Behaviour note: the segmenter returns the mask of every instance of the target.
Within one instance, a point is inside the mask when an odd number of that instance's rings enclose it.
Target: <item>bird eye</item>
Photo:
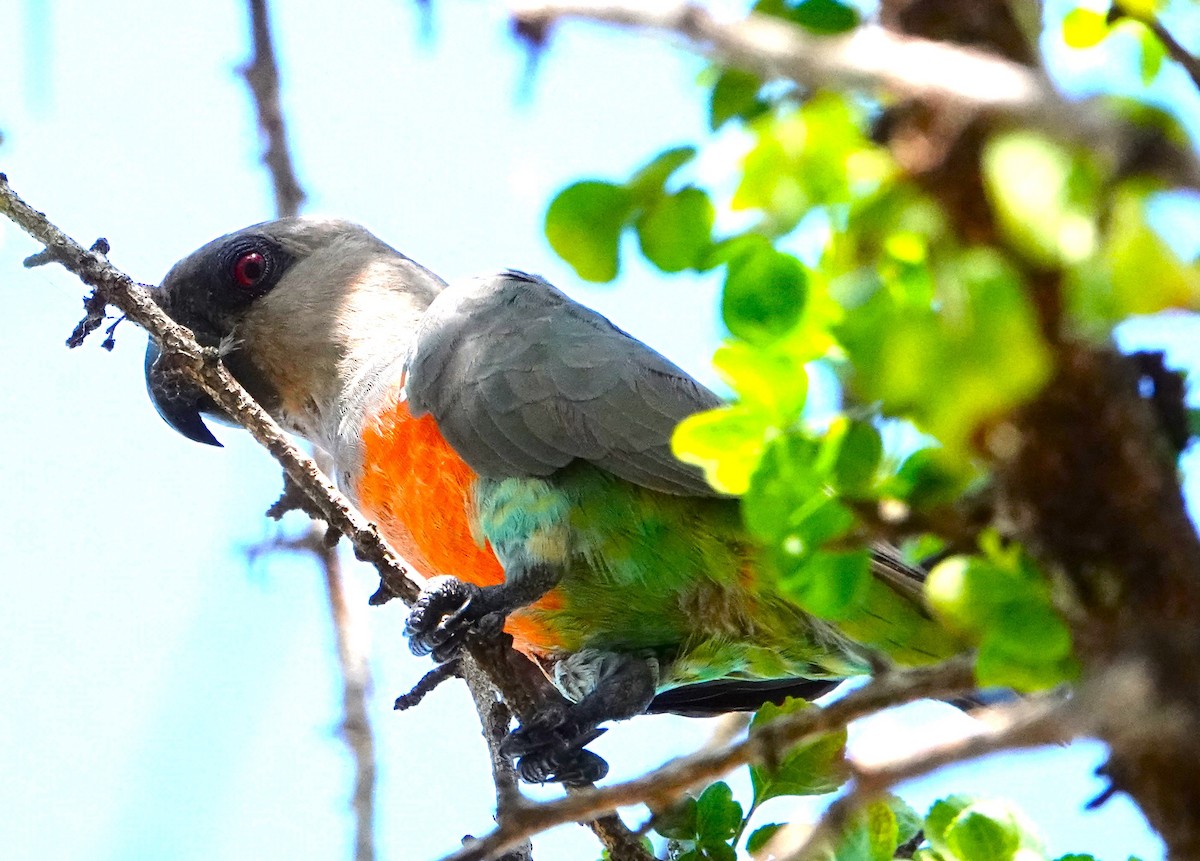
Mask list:
[[[263,254],[257,251],[251,251],[242,254],[236,258],[232,269],[233,279],[240,287],[251,288],[259,286],[266,277],[268,270],[267,261]]]

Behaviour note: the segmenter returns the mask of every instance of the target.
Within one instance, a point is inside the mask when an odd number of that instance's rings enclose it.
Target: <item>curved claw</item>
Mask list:
[[[516,770],[522,780],[532,783],[561,782],[567,785],[576,785],[596,782],[607,774],[608,764],[600,757],[584,748],[607,730],[573,720],[571,709],[560,706],[546,708],[507,736],[500,744],[500,754],[517,761]]]
[[[443,662],[452,658],[459,652],[474,624],[487,615],[479,605],[480,588],[449,577],[443,577],[430,581],[413,607],[406,622],[405,629],[411,651],[418,656],[432,654],[435,660]]]
[[[577,750],[564,754],[556,755],[548,752],[522,757],[515,767],[520,778],[529,783],[561,782],[565,785],[574,786],[592,783],[600,780],[608,773],[609,765],[604,759],[587,750]]]

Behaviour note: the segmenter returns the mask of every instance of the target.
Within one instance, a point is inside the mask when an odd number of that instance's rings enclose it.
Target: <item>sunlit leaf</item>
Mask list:
[[[760,408],[770,413],[782,428],[794,422],[805,405],[808,389],[808,376],[806,368],[787,351],[755,348],[743,341],[731,340],[725,342],[716,352],[713,363],[722,378],[736,393],[740,402],[753,408]]]
[[[750,766],[755,808],[769,799],[781,796],[803,796],[820,795],[835,791],[849,777],[845,757],[846,729],[837,731],[819,735],[790,749],[778,762],[776,768],[764,764]],[[781,705],[766,703],[756,714],[751,724],[751,729],[769,722],[780,716],[816,707],[801,699],[789,698]]]
[[[1097,180],[1094,172],[1082,156],[1077,156],[1041,135],[1025,130],[998,135],[985,146],[982,166],[985,185],[1001,225],[1015,246],[1039,264],[1050,266],[1077,262],[1092,254],[1097,244],[1096,210]]]
[[[1138,36],[1141,50],[1139,68],[1142,84],[1148,86],[1155,80],[1162,68],[1167,55],[1167,51],[1161,40],[1148,28],[1143,26]]]
[[[627,185],[629,192],[634,198],[642,200],[652,199],[663,193],[666,182],[680,168],[695,158],[698,150],[693,146],[682,146],[665,150],[634,174]]]
[[[1109,33],[1109,26],[1104,13],[1084,8],[1076,8],[1068,12],[1062,23],[1064,41],[1067,46],[1077,49],[1083,49],[1093,47],[1105,39]]]
[[[728,406],[690,416],[678,425],[672,437],[672,451],[679,460],[702,467],[709,483],[722,492],[738,495],[745,493],[750,485],[750,478],[757,466],[766,442],[766,434],[771,425],[771,416],[763,411],[739,406]]]
[[[655,200],[638,216],[635,225],[641,248],[648,260],[664,272],[676,272],[700,266],[711,242],[711,234],[714,218],[714,208],[706,192],[694,187],[687,187],[674,194],[664,194]]]
[[[553,249],[585,280],[601,282],[610,281],[618,275],[620,234],[632,211],[632,200],[628,191],[621,186],[601,181],[585,181],[571,185],[558,194],[550,205],[546,216],[545,233]]]

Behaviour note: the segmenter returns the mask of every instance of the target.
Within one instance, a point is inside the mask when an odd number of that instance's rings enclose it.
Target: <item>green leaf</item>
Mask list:
[[[853,497],[865,494],[873,483],[882,458],[883,448],[879,432],[871,423],[859,420],[842,420],[837,421],[831,435],[837,434],[837,456],[833,471],[835,486],[842,494]]]
[[[1076,8],[1068,12],[1062,23],[1064,41],[1067,46],[1076,49],[1084,49],[1096,46],[1109,35],[1109,26],[1104,13],[1084,8]]]
[[[859,22],[859,16],[856,8],[834,0],[805,0],[792,9],[789,16],[793,21],[818,34],[836,34],[845,32],[857,26]]]
[[[805,404],[808,390],[808,374],[804,365],[788,352],[754,347],[743,341],[729,340],[719,347],[713,359],[713,364],[725,382],[734,390],[742,404],[754,409],[761,409],[771,414],[775,423],[781,427],[788,427],[798,418]]]
[[[632,197],[642,201],[652,200],[663,193],[666,182],[680,168],[695,158],[698,150],[693,146],[682,146],[665,150],[636,172],[625,186]]]
[[[769,799],[782,796],[800,796],[821,795],[834,791],[844,783],[849,775],[845,759],[846,729],[837,731],[820,735],[794,747],[783,756],[775,769],[765,765],[751,765],[750,770],[754,796],[753,806],[756,808]],[[766,703],[756,714],[751,723],[751,731],[781,716],[817,707],[799,699],[789,698],[781,705]]]
[[[954,855],[963,861],[1010,861],[1019,847],[1020,834],[1014,825],[968,809],[955,819],[946,835],[947,843]]]
[[[767,103],[759,98],[758,94],[763,85],[761,79],[753,74],[739,69],[727,68],[722,70],[711,91],[709,105],[709,121],[710,129],[715,131],[731,119],[749,120],[764,113],[769,107]]]
[[[1050,356],[1021,280],[997,253],[978,247],[948,260],[941,275],[936,306],[912,303],[881,286],[848,313],[836,331],[849,356],[854,372],[851,382],[865,400],[880,400],[886,414],[913,419],[919,428],[942,441],[946,458],[963,461],[980,426],[994,421],[1038,391],[1050,374]]]
[[[895,816],[897,823],[896,846],[901,845],[913,839],[923,829],[923,818],[908,803],[898,796],[890,794],[884,797]]]
[[[735,405],[722,407],[687,417],[676,428],[671,441],[673,454],[682,461],[699,466],[705,471],[706,478],[715,489],[734,495],[744,494],[750,488],[751,476],[757,467],[766,443],[766,436],[770,426],[770,416],[762,411]]]
[[[803,314],[806,291],[807,276],[804,267],[794,256],[777,251],[769,246],[761,246],[737,257],[729,263],[722,296],[722,313],[724,321],[730,332],[749,343],[761,346],[777,341],[795,327]]]
[[[621,232],[632,211],[632,200],[626,188],[610,183],[599,181],[583,181],[569,186],[557,195],[550,205],[546,216],[545,233],[553,249],[585,280],[599,282],[611,281],[616,277],[619,265],[619,240]]]
[[[896,815],[887,801],[875,801],[854,816],[835,847],[834,856],[835,861],[891,861],[898,843],[898,825]]]
[[[678,803],[666,809],[655,813],[652,826],[654,831],[666,838],[680,840],[690,840],[695,838],[697,831],[697,800],[689,796],[684,798]]]
[[[1153,17],[1160,13],[1166,4],[1166,0],[1121,0],[1121,7],[1128,14],[1144,18]]]
[[[1076,263],[1088,257],[1097,247],[1098,174],[1083,155],[1075,154],[1040,134],[1027,131],[1015,131],[997,135],[985,146],[982,164],[985,186],[1002,228],[1014,245],[1035,262],[1048,267]]]
[[[941,840],[946,852],[961,861],[1008,861],[1016,856],[1019,850],[1029,850],[1035,857],[1044,855],[1041,839],[1021,814],[1010,805],[1000,801],[984,799],[972,801],[949,821],[941,835]]]
[[[1143,25],[1138,36],[1141,49],[1139,68],[1141,81],[1144,86],[1149,86],[1157,77],[1167,56],[1167,51],[1161,40],[1149,29]]]
[[[1001,635],[984,636],[978,648],[975,670],[977,681],[981,687],[994,687],[1009,688],[1021,692],[1031,692],[1048,689],[1063,683],[1073,681],[1079,676],[1078,662],[1071,656],[1053,660],[1028,660],[1009,651],[1010,642]]]
[[[788,566],[786,559],[775,559],[775,564],[780,570],[780,590],[805,610],[813,615],[832,621],[848,619],[861,612],[861,606],[871,584],[870,568],[871,562],[870,552],[866,549],[857,551],[815,551],[799,558],[796,566]]]
[[[753,856],[758,854],[770,841],[780,829],[784,827],[784,823],[772,823],[760,827],[751,834],[748,839],[745,847],[747,852]]]
[[[829,499],[824,490],[824,481],[814,467],[820,446],[800,434],[787,434],[775,437],[763,448],[758,467],[753,474],[742,503],[742,516],[750,533],[767,543],[780,542],[793,531],[799,518],[803,518],[811,506],[819,506]]]
[[[943,450],[935,448],[924,448],[916,451],[905,459],[895,475],[886,482],[885,489],[887,493],[905,501],[915,508],[931,507],[948,503],[960,497],[971,477],[971,473],[960,462],[948,457]]]
[[[947,842],[946,834],[955,818],[974,803],[974,799],[970,797],[961,795],[955,795],[935,802],[926,816],[924,827],[926,837],[936,851],[943,855],[953,855]]]
[[[995,564],[975,556],[958,555],[943,560],[930,571],[925,583],[925,593],[931,607],[948,625],[964,633],[980,633],[1005,623],[1007,611],[1015,605],[1036,600],[1031,586]]]
[[[696,833],[698,840],[706,849],[729,840],[737,833],[742,823],[743,811],[741,804],[734,800],[732,790],[727,783],[720,781],[709,785],[696,801]]]
[[[715,212],[707,193],[698,188],[689,186],[676,193],[662,195],[647,206],[638,217],[635,224],[641,248],[647,259],[664,272],[676,272],[691,268],[700,268],[710,245]]]
[[[1116,197],[1110,218],[1110,233],[1105,255],[1112,281],[1111,305],[1107,310],[1111,319],[1119,320],[1131,315],[1150,314],[1173,308],[1190,310],[1200,308],[1200,274],[1194,266],[1184,264],[1146,221],[1146,196],[1141,189],[1131,187],[1122,190]]]
[[[736,850],[730,845],[723,842],[704,846],[700,856],[705,861],[737,861]]]

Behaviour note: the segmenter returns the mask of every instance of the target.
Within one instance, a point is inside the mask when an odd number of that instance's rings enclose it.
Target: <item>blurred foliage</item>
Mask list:
[[[1150,216],[1163,182],[1032,130],[998,125],[983,144],[978,169],[994,235],[962,230],[951,211],[908,176],[876,134],[887,105],[859,92],[805,91],[734,69],[714,68],[701,77],[713,135],[741,145],[732,183],[706,188],[695,166],[703,142],[664,151],[623,182],[588,180],[564,189],[549,206],[545,230],[555,250],[586,280],[609,281],[619,274],[623,232],[633,231],[645,260],[665,273],[720,271],[723,281],[721,312],[728,334],[713,361],[734,396],[726,406],[685,419],[672,440],[677,457],[701,467],[713,487],[741,497],[746,528],[763,547],[764,566],[798,605],[903,663],[918,663],[973,647],[979,683],[1032,691],[1071,681],[1079,671],[1058,588],[1029,552],[991,528],[932,569],[924,595],[935,619],[900,612],[904,600],[871,576],[870,512],[888,511],[928,522],[989,487],[993,446],[1004,446],[1011,413],[1037,395],[1056,372],[1050,325],[1068,337],[1110,343],[1114,327],[1134,316],[1200,308],[1200,268],[1176,254]],[[1126,0],[1118,7],[1084,2],[1044,25],[1051,51],[1102,52],[1124,86],[1107,97],[1111,110],[1155,136],[1193,146],[1177,121],[1153,102],[1148,89],[1174,63],[1152,26],[1177,5],[1155,0]],[[953,797],[937,804],[922,821],[894,799],[869,807],[829,858],[889,858],[920,823],[928,840],[915,856],[924,859],[1033,859],[1047,856],[1017,813],[995,803]],[[658,823],[673,859],[733,858],[748,819],[766,796],[831,791],[843,777],[838,738],[800,748],[784,760],[784,774],[754,774],[755,797],[746,813],[721,783]],[[754,8],[824,35],[845,32],[860,24],[858,7],[833,0],[758,0]],[[815,379],[837,379],[844,409],[833,417],[812,415],[807,396]],[[916,535],[905,548],[913,562],[942,551],[950,536]],[[743,847],[753,855],[766,845],[775,824],[752,832]],[[1053,313],[1042,306],[1048,282],[1059,293]]]
[[[815,736],[801,743],[773,767],[751,766],[753,797],[747,807],[737,800],[731,787],[723,781],[710,784],[697,797],[690,796],[653,817],[651,828],[664,841],[662,857],[671,861],[734,861],[742,853],[756,859],[778,858],[795,849],[809,831],[804,825],[789,834],[785,822],[752,823],[762,804],[771,798],[821,795],[843,787],[848,778],[845,759],[845,731]],[[1004,801],[955,795],[936,801],[923,816],[896,795],[883,795],[853,814],[844,830],[810,856],[822,861],[890,861],[900,852],[919,861],[1047,861],[1051,859],[1035,826],[1019,811]],[[780,706],[768,705],[755,716],[751,730],[784,715],[816,706],[791,698]],[[1089,855],[1066,855],[1056,861],[1093,861]]]

